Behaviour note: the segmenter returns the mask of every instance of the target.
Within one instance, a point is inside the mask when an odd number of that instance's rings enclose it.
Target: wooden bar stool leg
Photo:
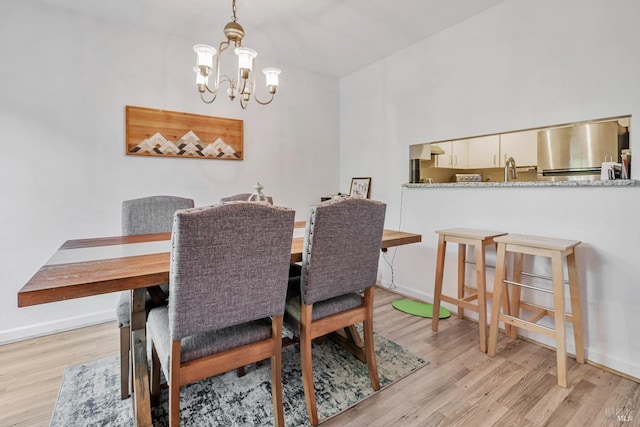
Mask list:
[[[512,286],[511,307],[510,315],[519,318],[520,316],[521,286]],[[522,283],[522,277],[523,255],[522,253],[514,253],[513,276],[513,282]],[[510,332],[509,336],[515,340],[518,336],[518,327],[514,325],[510,325]]]
[[[458,277],[458,299],[464,298],[465,294],[465,289],[464,291],[465,283],[465,272],[466,250],[467,244],[458,244],[458,267],[457,271]],[[464,316],[464,307],[458,307],[458,318],[463,320]]]
[[[509,315],[511,312],[510,303],[511,305],[511,300],[509,296],[510,290],[510,286],[504,283],[503,282],[502,291],[502,312]],[[511,331],[514,326],[505,322],[504,325],[505,331],[505,335],[510,336]],[[506,275],[506,271],[503,277],[503,279]]]
[[[564,298],[563,259],[561,252],[556,252],[551,255],[552,267],[552,278],[554,294],[555,329],[557,360],[557,368],[558,384],[562,387],[566,388],[568,383],[566,341],[566,332]]]
[[[480,346],[480,351],[487,353],[487,324],[486,301],[486,282],[485,259],[485,252],[482,246],[482,242],[474,248],[475,253],[476,273],[477,295],[478,307]]]
[[[445,259],[446,245],[445,235],[440,235],[439,237],[437,255],[435,278],[434,295],[432,322],[432,331],[438,331],[439,314],[441,299],[443,280],[444,263]]]
[[[511,304],[512,298],[510,297],[513,287],[510,285],[503,282],[509,279],[508,270],[509,270],[508,266],[510,261],[509,255],[509,251],[508,246],[505,246],[505,257],[503,271],[502,303],[501,309],[503,314],[512,315]],[[505,331],[505,335],[508,336],[511,334],[511,327],[516,327],[511,324],[507,324],[505,321],[504,325]]]
[[[572,312],[574,336],[576,352],[576,361],[579,363],[585,363],[585,358],[583,332],[583,326],[581,309],[579,281],[575,249],[575,247],[567,257],[567,262],[569,281],[570,283],[569,288]]]
[[[497,344],[497,335],[498,333],[500,306],[502,302],[502,295],[505,261],[506,245],[503,243],[498,243],[497,247],[496,266],[495,270],[494,291],[492,306],[490,329],[487,352],[489,356],[495,356]]]

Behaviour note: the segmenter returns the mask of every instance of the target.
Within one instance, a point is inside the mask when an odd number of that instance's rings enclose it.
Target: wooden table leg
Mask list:
[[[330,338],[350,352],[358,359],[366,364],[366,356],[364,348],[364,343],[360,335],[353,324],[344,329],[344,335],[337,332],[333,332],[329,334]]]
[[[360,348],[364,348],[364,342],[362,338],[358,332],[355,326],[356,325],[351,325],[346,328],[345,327],[345,332],[350,339],[354,342],[354,344]]]
[[[148,369],[146,338],[146,314],[145,307],[147,290],[144,288],[132,290],[131,319],[131,350],[133,365],[133,386],[132,395],[134,422],[135,426],[152,426],[150,402],[150,388]]]

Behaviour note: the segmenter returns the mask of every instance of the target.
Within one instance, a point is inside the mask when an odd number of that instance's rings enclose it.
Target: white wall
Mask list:
[[[0,343],[113,318],[117,295],[109,295],[18,309],[16,293],[66,239],[120,234],[120,207],[123,200],[157,194],[170,194],[193,198],[198,206],[217,202],[221,196],[250,191],[258,179],[277,203],[295,208],[299,219],[305,219],[308,206],[318,201],[320,195],[335,193],[338,188],[338,80],[283,66],[281,86],[273,104],[264,107],[253,103],[244,111],[224,97],[207,106],[200,101],[193,80],[193,40],[184,40],[135,27],[88,18],[30,0],[12,0],[0,2],[0,126],[4,143],[0,156],[0,200],[0,259],[2,274],[0,281]],[[155,158],[125,156],[125,104],[233,118],[244,120],[244,161]]]
[[[636,19],[640,14],[640,3],[634,0],[510,0],[344,78],[340,81],[340,183],[344,189],[352,176],[372,176],[372,197],[388,202],[387,225],[423,234],[423,243],[399,248],[395,256],[393,282],[401,291],[432,301],[436,242],[435,229],[462,226],[583,240],[578,252],[586,311],[588,359],[640,378],[640,338],[636,328],[640,321],[640,265],[637,260],[640,249],[640,188],[496,188],[470,189],[402,189],[401,184],[408,181],[408,146],[413,144],[629,114],[640,116],[640,56],[636,55],[640,31]],[[454,268],[447,265],[445,289],[452,295],[455,288]],[[392,271],[384,265],[381,280],[390,285]],[[640,140],[631,130],[631,147],[640,146]],[[450,247],[449,264],[455,259],[455,247]],[[533,269],[543,272],[548,266],[536,264]],[[639,167],[632,174],[638,179]]]

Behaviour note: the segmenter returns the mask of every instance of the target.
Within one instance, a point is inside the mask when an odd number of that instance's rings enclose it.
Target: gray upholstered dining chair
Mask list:
[[[301,266],[296,263],[291,263],[289,269],[289,282],[287,294],[287,298],[293,295],[298,295],[297,290],[301,272]],[[220,203],[224,203],[236,201],[248,201],[251,196],[255,194],[252,193],[242,193],[220,198]],[[241,377],[245,375],[245,367],[243,366],[237,369],[238,376]],[[269,204],[273,205],[273,198],[270,196],[265,196]],[[261,367],[262,361],[260,361],[256,364]]]
[[[303,384],[309,418],[312,425],[318,425],[318,420],[312,370],[312,340],[341,329],[351,327],[356,323],[363,322],[363,335],[366,359],[372,387],[376,390],[380,388],[373,342],[373,310],[374,288],[377,278],[379,254],[384,225],[386,205],[380,202],[366,199],[342,198],[323,202],[311,208],[307,222],[303,248],[302,271],[300,283],[300,295],[289,299],[286,304],[285,323],[300,339],[300,347]],[[364,296],[359,292],[364,290]]]
[[[152,347],[152,369],[151,394],[155,397],[159,392],[160,366],[169,385],[169,408],[170,426],[178,426],[180,422],[180,387],[190,383],[271,357],[271,383],[275,426],[284,426],[281,361],[283,320],[295,211],[262,203],[236,202],[180,211],[175,216],[173,231],[168,306],[154,308],[150,311],[147,324]]]
[[[220,198],[220,203],[224,203],[234,201],[247,201],[252,194],[253,193],[242,193]],[[289,277],[293,280],[299,279],[301,272],[301,268],[299,264],[291,263],[290,267]],[[270,196],[266,196],[268,203],[273,205],[273,198]],[[239,375],[242,375],[243,370],[239,368]]]
[[[136,235],[171,232],[174,214],[176,210],[194,207],[194,201],[190,199],[172,196],[152,196],[143,198],[123,201],[121,223],[123,235]],[[121,394],[122,399],[129,397],[129,376],[131,363],[130,354],[130,345],[131,341],[130,330],[131,292],[122,292],[116,310],[116,315],[120,331]],[[166,294],[168,290],[168,285],[164,285],[157,289],[150,290],[155,298],[155,302],[148,292],[147,297],[147,312],[153,305],[163,304],[166,300]]]

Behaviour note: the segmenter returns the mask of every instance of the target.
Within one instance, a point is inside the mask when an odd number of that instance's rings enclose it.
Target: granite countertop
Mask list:
[[[448,183],[406,183],[402,184],[403,187],[412,188],[452,188],[489,187],[618,187],[637,186],[639,181],[635,180],[595,180],[591,181],[585,180],[583,181],[538,181],[492,182],[470,182]]]

